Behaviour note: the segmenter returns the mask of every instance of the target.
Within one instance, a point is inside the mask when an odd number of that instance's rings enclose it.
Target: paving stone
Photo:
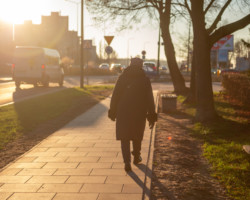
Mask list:
[[[46,151],[49,152],[73,152],[77,149],[76,148],[72,148],[68,147],[69,148],[50,148]]]
[[[142,198],[142,194],[100,194],[97,200],[141,200]]]
[[[110,175],[126,175],[126,173],[124,169],[93,169],[90,175],[105,175],[109,176]]]
[[[48,163],[46,164],[45,164],[43,168],[55,168],[53,169],[58,168],[76,168],[77,167],[79,163]]]
[[[67,179],[66,183],[104,183],[107,177],[108,176],[70,176],[68,180]]]
[[[59,163],[57,162],[61,163],[65,161],[67,161],[65,160],[69,157],[39,157],[33,161],[35,162],[34,163],[44,162],[48,162]]]
[[[5,192],[35,192],[43,185],[41,184],[4,184],[4,185],[0,187],[0,193]]]
[[[70,193],[72,194],[68,193],[57,193],[55,197],[54,196],[53,200],[96,200],[98,197],[98,193],[94,194],[96,193],[91,193],[87,194],[89,193],[74,194]]]
[[[109,147],[113,148],[114,147],[119,147],[122,145],[120,143],[106,144],[107,143],[102,144],[104,143],[96,143],[94,147]]]
[[[80,192],[95,193],[121,193],[123,184],[84,184]]]
[[[68,143],[42,143],[39,145],[37,146],[41,148],[42,147],[53,147],[53,148],[57,147],[58,148],[63,147],[67,147]]]
[[[99,157],[68,157],[66,161],[67,162],[81,162],[85,163],[84,162],[89,163],[92,162],[90,163],[95,162],[99,162],[97,161],[101,158]]]
[[[35,147],[28,153],[35,152],[46,152],[48,149],[49,148],[41,147]]]
[[[0,176],[5,175],[15,175],[23,169],[17,168],[8,168],[4,169],[4,170],[0,172]]]
[[[122,162],[114,162],[112,166],[112,168],[117,169],[124,169],[124,163]]]
[[[15,193],[7,200],[52,200],[52,199],[55,195],[55,193]]]
[[[9,192],[11,193],[5,192],[1,192],[0,195],[0,199],[2,200],[6,200],[14,193]]]
[[[68,178],[70,177],[68,176],[34,176],[26,183],[65,183]]]
[[[70,192],[75,193],[79,192],[81,187],[82,187],[82,184],[45,184],[37,191],[40,192],[61,192],[66,193]]]
[[[109,147],[103,148],[99,147],[98,149],[98,147],[94,148],[95,147],[89,148],[85,147],[85,148],[83,147],[79,147],[81,148],[77,148],[76,152],[82,152],[80,151],[85,152],[111,152],[109,151],[113,152],[117,152],[117,153],[121,151],[121,148],[117,147],[107,148]]]
[[[110,169],[112,165],[112,163],[80,163],[78,167],[76,168],[101,168]]]
[[[55,156],[58,157],[74,157],[75,156],[79,157],[83,157],[87,155],[87,152],[60,152]]]
[[[92,168],[88,169],[81,169],[77,168],[75,169],[58,169],[55,173],[54,175],[69,175],[74,176],[89,175],[92,170]]]
[[[142,194],[143,190],[143,185],[139,186],[141,185],[128,184],[124,184],[122,191],[122,193],[135,194]]]
[[[86,156],[88,157],[93,156],[108,157],[115,157],[113,158],[117,157],[117,154],[119,153],[115,152],[89,152]]]
[[[122,160],[124,159],[120,158],[115,157],[117,158],[105,157],[100,157],[99,161],[97,162],[102,163],[107,163],[111,162],[111,163],[115,162],[119,162],[120,163],[124,161]]]
[[[96,144],[94,143],[87,143],[81,142],[83,143],[71,143],[67,144],[66,148],[67,147],[92,147]]]
[[[105,183],[120,184],[132,184],[136,185],[140,182],[142,182],[143,184],[144,180],[144,176],[140,176],[133,179],[132,177],[128,176],[122,176],[116,175],[118,176],[110,176],[112,175],[108,176],[106,181],[105,182]]]
[[[24,183],[32,177],[30,176],[6,176],[2,175],[1,177],[0,175],[0,183]]]
[[[23,155],[26,157],[36,157],[43,156],[47,157],[54,156],[58,153],[56,152],[28,152],[30,153]]]
[[[21,157],[20,159],[16,160],[16,163],[29,163],[34,161],[37,157]]]
[[[52,175],[56,170],[57,169],[45,169],[41,168],[43,169],[23,169],[16,175],[20,176],[19,175],[21,176],[26,175],[46,175],[44,176],[48,175]]]
[[[37,168],[41,168],[47,163],[14,163],[10,165],[9,168],[34,168],[32,169]]]

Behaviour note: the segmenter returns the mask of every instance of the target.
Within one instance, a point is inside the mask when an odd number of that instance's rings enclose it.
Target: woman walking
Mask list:
[[[155,107],[151,84],[150,80],[145,74],[143,68],[143,60],[139,58],[132,58],[129,66],[126,68],[118,79],[114,89],[113,94],[111,99],[110,108],[108,115],[111,120],[116,121],[116,139],[121,141],[121,146],[123,158],[125,165],[125,171],[131,171],[131,163],[130,140],[133,144],[133,149],[132,154],[134,157],[133,163],[136,165],[142,161],[141,154],[141,143],[143,139],[144,131],[145,130],[146,118],[149,122],[149,125],[152,130],[154,124],[157,120],[157,115],[155,112]]]

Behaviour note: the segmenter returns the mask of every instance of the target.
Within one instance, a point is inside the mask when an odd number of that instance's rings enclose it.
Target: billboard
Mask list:
[[[233,35],[228,35],[222,38],[213,45],[212,50],[222,50],[233,51],[234,49],[234,39]]]
[[[218,62],[228,62],[228,50],[222,49],[221,48],[218,52]]]

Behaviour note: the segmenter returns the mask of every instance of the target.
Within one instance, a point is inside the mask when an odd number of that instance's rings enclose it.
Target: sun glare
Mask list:
[[[0,2],[0,19],[8,23],[15,24],[20,24],[22,23],[26,20],[36,20],[36,18],[37,14],[35,9],[37,6],[34,0],[6,0]]]

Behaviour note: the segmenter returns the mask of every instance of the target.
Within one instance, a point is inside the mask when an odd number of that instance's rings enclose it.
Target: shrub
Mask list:
[[[248,74],[238,73],[224,73],[222,77],[222,85],[224,88],[227,94],[232,98],[237,100],[246,105],[249,103],[250,95],[250,77]]]

